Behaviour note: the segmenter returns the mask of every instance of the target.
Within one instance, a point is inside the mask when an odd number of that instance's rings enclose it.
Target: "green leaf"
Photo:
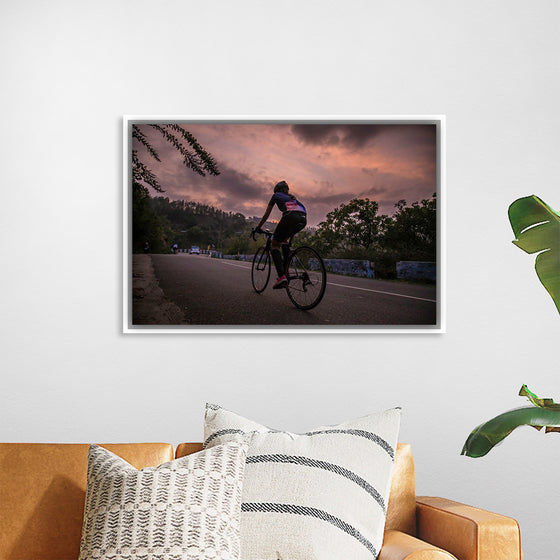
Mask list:
[[[552,297],[557,309],[560,314],[560,215],[535,195],[525,197],[512,202],[508,210],[508,215],[516,239],[512,242],[529,254],[540,252],[536,257],[535,268],[538,276],[542,284]]]
[[[461,454],[476,458],[486,455],[493,447],[504,439],[515,429],[520,426],[525,425],[531,426],[539,430],[546,426],[546,432],[556,431],[560,431],[560,410],[552,410],[531,406],[508,411],[492,419],[477,427],[469,436],[463,447]]]
[[[560,404],[554,402],[554,400],[550,398],[540,398],[529,390],[527,386],[523,385],[519,393],[520,396],[524,396],[528,398],[534,406],[551,410],[560,410]]]
[[[463,447],[461,454],[476,458],[486,455],[493,447],[504,439],[516,428],[523,425],[531,426],[540,431],[544,426],[547,432],[560,432],[560,405],[556,403],[550,398],[542,399],[530,391],[524,384],[518,394],[527,397],[532,402],[533,406],[514,409],[499,415],[475,428],[468,437]]]

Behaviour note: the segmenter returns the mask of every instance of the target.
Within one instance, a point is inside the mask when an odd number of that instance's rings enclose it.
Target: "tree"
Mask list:
[[[425,199],[420,202],[414,202],[408,207],[405,200],[398,201],[395,205],[397,209],[383,236],[383,246],[398,256],[400,260],[422,260],[435,261],[437,252],[437,213],[436,194],[434,193],[430,199]]]
[[[363,199],[356,198],[328,213],[325,221],[320,223],[317,231],[318,239],[329,252],[337,248],[347,249],[353,247],[369,250],[378,242],[385,227],[387,216],[378,214],[379,205],[376,201],[372,201],[367,198]]]
[[[169,223],[165,216],[160,215],[153,207],[154,201],[149,195],[148,189],[142,185],[138,184],[133,194],[132,205],[132,213],[133,217],[132,226],[133,251],[139,252],[143,249],[144,243],[148,242],[151,252],[164,252],[168,246],[168,240],[170,232]]]
[[[158,193],[165,192],[158,179],[147,164],[143,162],[137,150],[132,149],[132,215],[133,227],[132,242],[134,251],[140,251],[147,240],[153,251],[164,250],[170,234],[167,221],[162,219],[155,210],[149,192],[150,187]],[[150,127],[157,131],[181,154],[185,166],[201,176],[208,174],[216,176],[219,172],[216,161],[198,142],[192,134],[177,124],[149,124]],[[161,161],[159,154],[149,141],[138,125],[132,124],[132,137],[145,148],[147,155],[157,161]]]
[[[183,157],[183,162],[185,166],[201,176],[208,174],[218,176],[219,172],[216,161],[198,142],[192,134],[177,124],[149,124],[148,126],[161,133],[164,139],[172,145]],[[164,192],[156,176],[147,165],[142,162],[137,150],[132,149],[132,175],[133,183],[145,184],[151,187],[157,192]],[[145,147],[148,154],[157,161],[161,161],[158,153],[148,140],[146,136],[140,129],[138,125],[132,125],[132,137]]]

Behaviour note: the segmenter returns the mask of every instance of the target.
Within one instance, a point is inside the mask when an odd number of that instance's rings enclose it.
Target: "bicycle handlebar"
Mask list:
[[[260,228],[253,228],[251,231],[251,236],[254,242],[255,240],[256,242],[256,234],[262,234],[266,236],[272,236],[272,232],[268,230]]]

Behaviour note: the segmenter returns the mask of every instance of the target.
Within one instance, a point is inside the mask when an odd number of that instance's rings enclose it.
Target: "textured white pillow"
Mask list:
[[[154,467],[138,470],[118,456],[99,446],[92,445],[89,452],[86,499],[79,560],[101,559],[122,560],[237,560],[239,556],[239,527],[242,481],[248,444],[238,441],[225,444]]]
[[[377,558],[382,542],[388,498],[400,420],[401,409],[397,408],[364,417],[335,426],[323,426],[304,434],[295,434],[271,429],[214,405],[207,405],[205,419],[205,447],[210,447],[252,432],[244,477],[241,522],[241,559],[246,560],[370,560]]]

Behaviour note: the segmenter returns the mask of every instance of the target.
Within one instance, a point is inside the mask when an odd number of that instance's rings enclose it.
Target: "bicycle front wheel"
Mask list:
[[[295,250],[290,256],[287,269],[288,284],[287,289],[288,296],[294,305],[299,309],[308,310],[319,304],[323,297],[326,289],[326,270],[323,261],[318,253],[310,247],[303,246]]]
[[[271,260],[270,253],[264,247],[260,247],[257,251],[254,257],[252,267],[251,275],[253,288],[258,293],[262,293],[267,286],[270,278]]]

